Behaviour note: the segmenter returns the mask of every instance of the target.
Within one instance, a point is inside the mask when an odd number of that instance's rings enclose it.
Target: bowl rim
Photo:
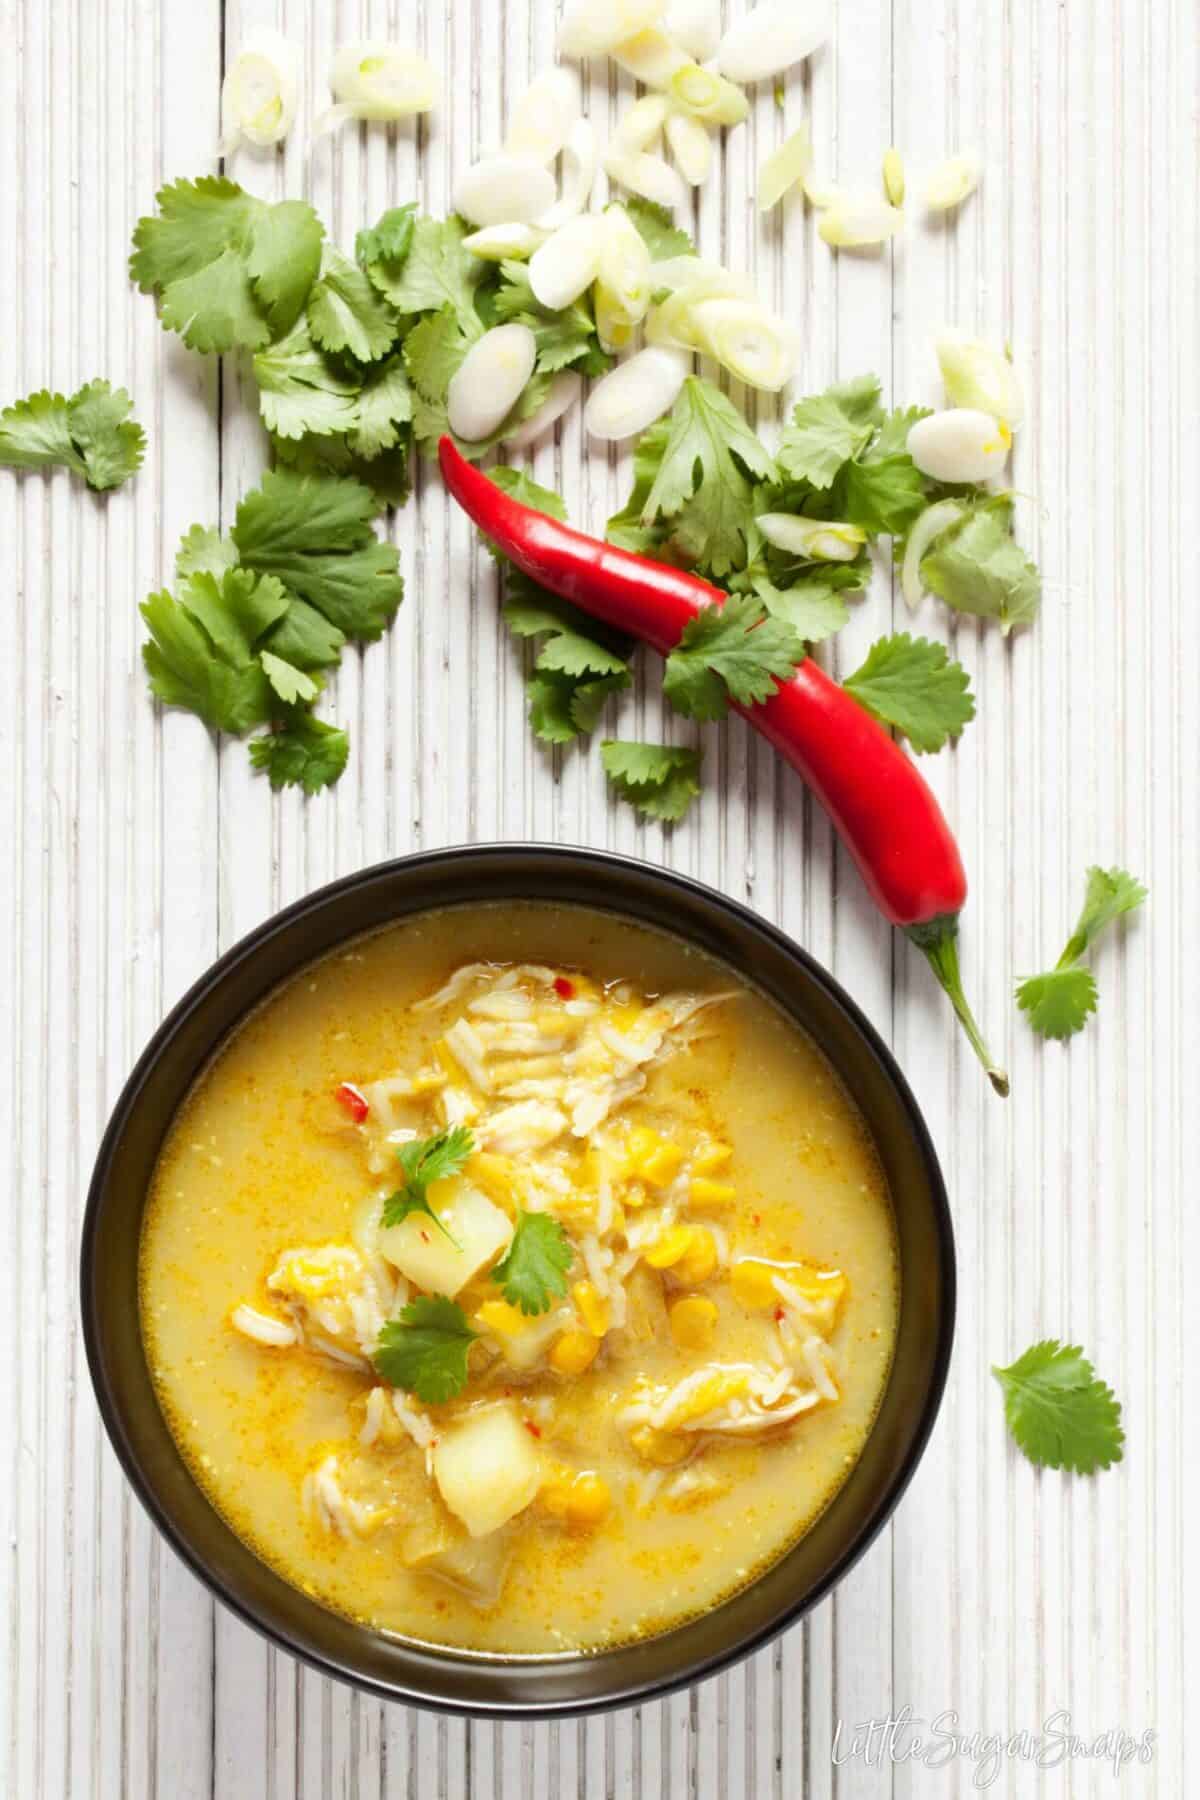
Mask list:
[[[320,1673],[387,1700],[453,1716],[519,1720],[579,1717],[658,1699],[720,1672],[764,1647],[818,1605],[862,1557],[894,1513],[927,1447],[944,1395],[955,1332],[957,1273],[953,1227],[945,1183],[930,1131],[906,1077],[880,1033],[835,977],[790,935],[740,901],[681,871],[610,849],[526,840],[498,840],[437,847],[374,863],[325,884],[266,917],[205,968],[155,1028],[122,1087],[100,1141],[88,1189],[80,1239],[79,1272],[82,1334],[89,1374],[104,1428],[133,1492],[169,1545],[213,1597],[270,1642]],[[118,1382],[111,1382],[100,1347],[99,1305],[93,1276],[105,1197],[114,1158],[153,1067],[211,991],[273,939],[362,889],[393,880],[401,871],[422,873],[468,857],[501,864],[514,858],[560,861],[619,881],[623,870],[680,892],[763,939],[821,989],[875,1058],[901,1107],[923,1170],[939,1254],[939,1319],[922,1406],[903,1456],[874,1499],[865,1519],[818,1580],[755,1629],[680,1663],[668,1676],[615,1681],[610,1690],[580,1699],[498,1697],[483,1704],[448,1698],[428,1688],[379,1679],[328,1652],[297,1641],[282,1622],[261,1612],[218,1574],[176,1520],[144,1466],[125,1428]],[[451,1663],[504,1667],[507,1659],[383,1634],[391,1643]],[[513,1655],[511,1664],[562,1667],[567,1660],[592,1665],[637,1646],[633,1643],[569,1655]],[[718,1612],[723,1600],[644,1642],[661,1641]],[[265,995],[226,1025],[209,1048],[210,1056],[239,1029]],[[631,911],[624,915],[660,933],[694,943],[683,926],[660,925]],[[310,957],[300,957],[270,991],[276,991],[306,966],[336,952],[334,944]],[[621,915],[619,896],[603,891],[593,901],[563,901]],[[435,902],[397,913],[397,920],[440,909]],[[197,1483],[197,1488],[226,1531],[238,1536]],[[388,928],[385,924],[346,933],[345,942]],[[790,1553],[786,1550],[762,1570],[764,1576]],[[182,1455],[162,1411],[160,1424]],[[345,1619],[333,1609],[313,1602],[332,1617]],[[290,1589],[296,1585],[266,1564]]]

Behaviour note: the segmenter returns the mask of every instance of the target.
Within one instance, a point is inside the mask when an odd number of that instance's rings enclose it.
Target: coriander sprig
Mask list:
[[[1100,933],[1124,914],[1139,908],[1147,897],[1147,889],[1120,867],[1107,870],[1094,866],[1088,869],[1085,902],[1076,927],[1054,970],[1024,978],[1016,988],[1018,1003],[1035,1031],[1046,1037],[1065,1040],[1080,1030],[1097,1007],[1097,989],[1093,972],[1081,961]]]
[[[1008,1367],[993,1366],[992,1372],[1002,1386],[1008,1428],[1025,1456],[1036,1465],[1088,1474],[1122,1460],[1124,1435],[1121,1423],[1121,1407],[1108,1386],[1098,1378],[1080,1347],[1049,1339],[1036,1343]]]
[[[500,1285],[506,1301],[528,1316],[548,1311],[553,1296],[563,1296],[567,1290],[566,1275],[574,1258],[572,1247],[562,1224],[549,1214],[518,1212],[514,1235],[506,1255],[492,1270],[492,1279]]]
[[[381,1329],[373,1359],[376,1370],[389,1385],[410,1392],[427,1404],[439,1404],[454,1398],[467,1383],[469,1348],[477,1337],[461,1307],[444,1296],[420,1296],[409,1302],[395,1319],[388,1320]]]
[[[404,1177],[404,1186],[393,1193],[383,1202],[382,1222],[385,1228],[396,1226],[413,1213],[420,1212],[428,1216],[455,1248],[461,1248],[429,1201],[428,1190],[433,1183],[457,1174],[474,1151],[474,1139],[469,1129],[457,1125],[424,1139],[417,1139],[399,1147],[398,1157]]]

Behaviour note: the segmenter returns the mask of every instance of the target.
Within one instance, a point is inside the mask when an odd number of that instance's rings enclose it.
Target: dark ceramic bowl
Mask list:
[[[120,1097],[99,1152],[88,1201],[81,1251],[82,1316],[90,1369],[106,1427],[132,1486],[174,1548],[225,1604],[275,1642],[322,1670],[387,1698],[461,1712],[525,1717],[586,1711],[660,1695],[751,1652],[818,1602],[864,1552],[899,1500],[926,1443],[940,1402],[952,1341],[955,1283],[952,1232],[942,1177],[926,1127],[904,1078],[876,1031],[831,977],[782,933],[719,893],[669,871],[606,853],[565,847],[489,845],[433,852],[376,867],[322,889],[271,919],[222,957],[177,1005],[150,1041]],[[860,1459],[833,1501],[801,1540],[741,1591],[699,1617],[652,1639],[593,1654],[511,1658],[418,1647],[341,1617],[300,1592],[260,1560],[227,1526],[190,1475],[157,1403],[139,1329],[138,1248],[143,1209],[159,1149],[176,1110],[222,1040],[276,986],[347,940],[415,912],[461,903],[507,899],[573,902],[635,918],[675,934],[722,960],[772,997],[822,1048],[861,1109],[881,1154],[898,1222],[902,1294],[896,1355],[882,1404]]]

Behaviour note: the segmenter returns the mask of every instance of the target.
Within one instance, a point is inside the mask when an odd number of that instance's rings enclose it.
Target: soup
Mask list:
[[[406,1638],[508,1655],[594,1648],[659,1632],[720,1601],[793,1543],[834,1496],[859,1454],[883,1394],[899,1306],[895,1235],[886,1184],[861,1119],[816,1046],[770,1003],[687,944],[605,913],[532,903],[446,910],[399,923],[312,966],[272,996],[224,1045],[171,1126],[156,1171],[141,1247],[142,1328],[161,1405],[194,1475],[233,1529],[288,1580],[329,1607]]]

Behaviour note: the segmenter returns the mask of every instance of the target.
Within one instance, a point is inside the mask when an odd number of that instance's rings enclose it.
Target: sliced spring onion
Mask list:
[[[660,28],[649,27],[615,45],[610,53],[621,68],[648,87],[666,89],[677,71],[690,65],[688,57]]]
[[[1013,430],[1018,428],[1024,417],[1024,400],[1020,382],[1010,358],[1004,351],[960,330],[947,328],[936,339],[936,350],[947,400],[952,407],[972,408],[987,413]]]
[[[834,183],[822,180],[810,171],[803,179],[802,185],[806,200],[813,209],[821,212],[831,207],[840,196],[840,191]]]
[[[786,322],[757,303],[736,298],[720,298],[703,301],[691,309],[691,323],[699,344],[737,379],[759,390],[778,392],[794,374],[799,360],[800,344],[798,335]]]
[[[483,228],[463,238],[463,247],[482,260],[493,262],[525,260],[545,242],[546,234],[543,229],[528,223],[506,223]]]
[[[619,153],[636,154],[649,150],[655,143],[666,122],[670,109],[668,99],[660,93],[651,93],[643,96],[631,105],[618,122],[613,138],[614,149]]]
[[[648,247],[623,207],[615,203],[606,209],[602,219],[603,231],[597,274],[598,293],[603,290],[610,318],[618,318],[631,328],[639,324],[648,311],[655,278]]]
[[[695,320],[696,309],[708,301],[733,298],[748,304],[754,304],[752,287],[747,278],[697,258],[681,257],[652,265],[652,278],[656,289],[667,288],[672,290],[661,303],[653,307],[647,317],[646,336],[651,344],[691,350],[706,348]]]
[[[561,180],[559,197],[545,214],[538,216],[537,225],[544,230],[553,230],[585,210],[590,204],[597,166],[596,136],[592,126],[586,119],[579,119],[572,128],[564,145],[561,158]]]
[[[454,190],[454,207],[457,212],[477,226],[527,223],[539,219],[555,202],[555,185],[553,175],[537,158],[501,152],[485,158],[470,167],[459,179]]]
[[[574,59],[606,54],[622,41],[661,22],[666,0],[574,0],[568,6],[557,36],[557,46],[560,53]]]
[[[299,88],[300,62],[297,50],[275,31],[260,31],[248,35],[226,73],[221,95],[222,155],[228,155],[242,139],[261,148],[273,145],[284,139],[294,120]]]
[[[760,212],[770,211],[794,185],[805,182],[811,168],[812,152],[811,132],[805,122],[793,133],[761,165],[758,181],[758,204]]]
[[[918,469],[934,480],[949,484],[977,484],[996,476],[1002,472],[1012,446],[1011,430],[988,413],[969,408],[952,408],[931,414],[913,425],[908,434],[907,449]]]
[[[698,62],[708,61],[715,56],[720,40],[720,0],[669,0],[664,27],[669,37]]]
[[[818,228],[820,237],[834,248],[854,248],[878,245],[888,241],[904,224],[904,214],[875,193],[837,190],[828,202]]]
[[[757,517],[756,524],[768,543],[789,553],[811,560],[834,562],[849,562],[856,558],[866,541],[866,532],[859,527],[845,522],[815,520],[791,514],[765,513]]]
[[[618,151],[609,153],[604,165],[610,178],[637,194],[672,211],[683,207],[686,202],[686,190],[682,178],[662,157],[645,152],[630,154]]]
[[[328,80],[337,104],[327,109],[314,124],[314,137],[336,127],[348,119],[393,121],[432,109],[437,95],[437,78],[429,62],[419,54],[384,41],[370,40],[344,45],[335,52]]]
[[[596,279],[602,247],[606,235],[604,218],[591,214],[582,214],[560,227],[534,254],[529,263],[529,281],[535,297],[540,305],[557,312],[572,304]]]
[[[899,208],[903,206],[906,189],[904,165],[898,150],[891,146],[885,153],[882,166],[882,177],[884,193],[890,205]]]
[[[731,80],[742,84],[772,77],[807,57],[829,39],[832,24],[830,0],[765,0],[730,28],[721,40],[717,55],[717,69]]]
[[[703,297],[714,297],[718,295],[736,295],[749,298],[753,295],[753,285],[746,273],[731,271],[718,263],[689,253],[653,262],[654,289],[668,289],[673,291],[703,283],[709,291]]]
[[[447,394],[447,417],[451,430],[466,442],[480,441],[496,431],[515,404],[533,372],[538,346],[530,328],[515,322],[493,328],[477,339],[450,381]]]
[[[569,71],[560,67],[552,67],[538,76],[525,91],[514,108],[503,147],[510,153],[533,156],[548,165],[559,154],[580,114],[580,98],[577,80]]]
[[[502,440],[510,451],[523,449],[538,441],[577,401],[582,391],[582,377],[573,368],[560,371],[554,378],[545,399],[532,415]]]
[[[709,132],[703,123],[684,112],[675,112],[668,117],[665,127],[667,142],[676,166],[686,182],[697,187],[708,178],[712,161],[712,145]]]
[[[939,166],[929,178],[924,195],[926,208],[933,211],[947,211],[961,204],[977,187],[982,173],[982,166],[978,158],[970,154],[963,154],[948,160]]]
[[[664,348],[646,348],[619,365],[603,378],[592,390],[585,409],[585,425],[590,435],[607,440],[618,440],[635,435],[669,411],[678,396],[689,367],[689,358],[678,351]]]
[[[917,518],[909,532],[902,566],[901,581],[902,592],[910,609],[915,611],[919,606],[923,592],[920,576],[920,563],[937,538],[952,526],[964,515],[966,509],[962,502],[947,499],[929,506]]]
[[[674,104],[695,119],[714,125],[731,126],[743,122],[749,114],[749,104],[744,91],[725,78],[694,63],[685,63],[670,76],[668,90]]]

